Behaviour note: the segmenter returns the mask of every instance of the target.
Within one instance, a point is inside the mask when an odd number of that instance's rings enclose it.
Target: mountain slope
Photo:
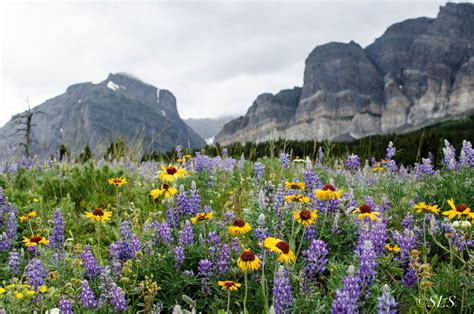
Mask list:
[[[184,123],[179,116],[174,95],[167,90],[159,89],[126,74],[110,74],[107,79],[97,84],[89,83],[80,83],[68,87],[65,93],[46,101],[33,109],[32,130],[32,145],[31,150],[32,154],[47,155],[57,151],[60,144],[65,144],[71,152],[78,153],[88,144],[93,151],[100,152],[113,141],[120,139],[124,139],[132,146],[145,151],[163,151],[170,150],[178,144],[186,147],[195,148],[205,145],[203,139]],[[16,133],[18,116],[13,117],[0,131],[0,146],[4,151],[9,148],[17,148],[19,143],[23,139]]]
[[[474,4],[449,4],[441,7],[437,18],[420,18],[408,20],[390,26],[385,33],[372,44],[364,49],[355,43],[331,43],[316,47],[305,61],[304,83],[295,107],[295,100],[277,104],[269,98],[263,101],[260,95],[244,116],[228,123],[216,137],[216,142],[225,145],[233,142],[262,141],[281,138],[292,140],[349,140],[369,135],[413,130],[442,120],[456,118],[474,112]],[[285,119],[276,118],[282,107],[292,107],[292,111],[286,113]],[[264,113],[255,117],[254,111]],[[245,123],[251,119],[253,123]]]
[[[235,118],[235,116],[224,116],[226,117],[214,118],[192,118],[184,119],[184,122],[189,126],[206,141],[207,144],[212,144],[214,138],[222,129],[224,125]]]

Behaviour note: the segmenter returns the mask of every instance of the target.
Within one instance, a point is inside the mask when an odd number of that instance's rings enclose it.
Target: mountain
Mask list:
[[[356,43],[329,43],[315,48],[305,60],[304,86],[282,91],[275,95],[267,94],[259,95],[245,115],[227,123],[214,141],[224,145],[234,142],[261,141],[280,138],[291,140],[349,140],[375,134],[407,132],[441,121],[464,116],[474,111],[474,4],[464,3],[458,4],[448,3],[441,7],[437,18],[419,18],[407,20],[390,26],[383,35],[365,49]]]
[[[211,118],[194,118],[184,119],[184,122],[189,126],[206,141],[207,144],[212,144],[215,136],[220,132],[225,124],[235,118],[235,116],[223,116],[225,117]]]
[[[152,86],[130,75],[120,73],[109,75],[107,79],[97,84],[91,82],[76,84],[68,87],[65,93],[48,100],[32,109],[33,117],[31,123],[31,154],[46,155],[56,152],[61,144],[65,144],[69,151],[73,153],[79,153],[87,144],[95,152],[103,152],[110,143],[119,139],[123,139],[135,149],[141,149],[145,152],[154,151],[169,151],[178,144],[184,147],[195,148],[205,146],[204,140],[182,121],[178,113],[176,103],[176,99],[170,91]],[[20,114],[13,117],[0,131],[0,149],[4,152],[9,149],[17,148],[19,142],[24,141],[20,135],[25,133],[15,131],[26,124],[18,124],[24,114]]]

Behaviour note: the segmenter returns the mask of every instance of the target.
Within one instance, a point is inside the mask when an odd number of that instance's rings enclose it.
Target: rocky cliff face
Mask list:
[[[65,144],[72,153],[79,153],[87,144],[94,152],[103,152],[110,143],[118,139],[125,139],[130,146],[143,151],[163,151],[170,150],[178,144],[187,147],[197,148],[205,145],[204,140],[182,121],[177,110],[175,97],[170,91],[156,88],[126,74],[110,74],[107,79],[97,84],[89,83],[80,83],[68,87],[65,93],[49,100],[32,109],[33,113],[32,126],[32,146],[31,150],[32,154],[47,155],[57,151],[60,145]],[[24,141],[16,131],[19,127],[17,114],[0,131],[0,147],[4,151],[18,148],[19,142]]]
[[[215,140],[223,145],[236,141],[262,141],[281,138],[296,140],[322,139],[346,140],[374,134],[405,131],[415,129],[445,119],[455,118],[474,111],[474,4],[448,4],[441,8],[437,18],[417,18],[392,25],[381,37],[364,49],[355,43],[331,43],[316,47],[306,60],[303,86],[300,92],[292,94],[299,99],[292,98],[287,104],[283,99],[275,101],[276,96],[264,94],[258,97],[246,115],[228,123],[218,135]]]

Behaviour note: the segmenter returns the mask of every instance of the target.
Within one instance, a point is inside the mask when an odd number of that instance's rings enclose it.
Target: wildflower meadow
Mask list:
[[[255,161],[231,158],[225,148],[215,157],[186,152],[178,146],[171,160],[138,162],[126,159],[77,161],[52,159],[43,161],[24,158],[0,167],[0,312],[14,313],[163,313],[474,313],[474,244],[472,223],[474,219],[474,151],[469,141],[456,148],[445,141],[443,162],[435,165],[428,156],[412,166],[397,163],[396,146],[390,142],[382,160],[363,160],[352,153],[342,160],[326,154],[321,147],[315,160],[290,155],[283,151],[276,158],[264,157]]]

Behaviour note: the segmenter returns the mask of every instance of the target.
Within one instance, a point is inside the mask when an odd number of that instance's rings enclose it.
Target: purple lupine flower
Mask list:
[[[255,237],[259,243],[263,242],[266,238],[270,236],[270,234],[268,230],[268,228],[260,227],[258,227],[253,230],[253,232]]]
[[[82,281],[81,298],[82,305],[86,308],[91,309],[96,309],[98,305],[98,301],[96,296],[92,290],[89,285],[89,282],[86,280]]]
[[[396,309],[397,305],[397,303],[392,295],[390,291],[390,287],[386,284],[382,287],[382,294],[378,299],[378,314],[395,314],[397,313]]]
[[[302,285],[304,290],[307,291],[309,284],[317,281],[319,275],[320,275],[325,271],[328,260],[327,256],[328,252],[326,243],[321,240],[315,240],[313,239],[307,249],[303,251],[304,261],[305,266],[303,270],[303,277],[304,279]]]
[[[265,173],[265,165],[264,165],[259,162],[255,162],[254,165],[254,171],[256,179],[259,181],[262,179]]]
[[[416,284],[417,280],[417,275],[416,270],[411,267],[409,267],[402,280],[403,284],[409,288]]]
[[[309,241],[313,240],[317,238],[318,234],[316,230],[316,226],[314,224],[304,229],[304,239],[308,241]]]
[[[353,173],[357,172],[360,168],[361,161],[358,155],[356,155],[352,154],[348,156],[346,163],[346,165],[349,171]]]
[[[15,275],[17,275],[19,272],[19,266],[21,262],[21,256],[19,252],[14,250],[10,252],[8,262],[8,266],[10,271]]]
[[[156,234],[158,239],[159,239],[165,244],[170,244],[172,241],[172,237],[170,228],[167,222],[163,222],[165,223],[158,223],[157,226],[157,230]]]
[[[195,181],[192,181],[192,187],[190,192],[190,196],[188,200],[188,214],[192,216],[197,214],[200,210],[201,206],[201,198],[198,190],[197,190]]]
[[[390,141],[389,144],[386,149],[386,153],[385,160],[390,160],[394,157],[396,153],[396,149],[392,141]]]
[[[87,278],[91,279],[95,278],[101,273],[102,269],[102,268],[98,263],[93,254],[90,246],[88,245],[84,247],[83,251],[80,255],[81,259],[82,258],[86,273]]]
[[[10,245],[16,241],[17,235],[17,223],[16,210],[12,205],[9,212],[8,213],[8,219],[6,229],[6,235]]]
[[[359,248],[360,255],[359,256],[360,259],[359,274],[360,279],[362,288],[367,291],[375,279],[376,275],[376,270],[377,264],[376,260],[377,256],[375,253],[374,247],[372,241],[366,240],[363,244],[361,248]]]
[[[174,249],[174,254],[175,264],[176,268],[180,268],[183,264],[184,263],[185,255],[184,248],[180,246],[176,246]]]
[[[192,226],[189,220],[187,220],[184,225],[183,229],[178,232],[178,243],[181,245],[185,246],[190,245],[192,244],[194,240],[194,236]]]
[[[131,224],[129,220],[124,220],[120,225],[120,238],[126,241],[130,241],[130,240],[132,236]]]
[[[285,169],[287,169],[289,166],[290,162],[290,158],[289,154],[284,152],[280,152],[279,157],[280,166]]]
[[[404,228],[405,229],[413,229],[414,223],[413,215],[411,214],[407,214],[402,221],[401,224]],[[411,207],[414,205],[410,205]]]
[[[189,201],[183,186],[184,185],[180,185],[179,189],[179,193],[176,196],[176,208],[178,213],[180,217],[185,217],[189,215],[190,215],[189,210]]]
[[[358,313],[358,308],[357,306],[360,294],[360,280],[358,276],[355,276],[355,271],[354,266],[350,265],[348,269],[348,274],[343,280],[343,287],[336,290],[336,296],[331,306],[331,313],[335,314],[344,313]]]
[[[208,233],[207,240],[211,245],[219,245],[221,241],[221,239],[219,235],[215,232],[212,231]]]
[[[229,210],[225,212],[224,211],[223,217],[223,221],[227,224],[228,224],[232,223],[235,219],[236,218],[235,213]]]
[[[168,201],[166,205],[165,220],[167,224],[168,227],[174,228],[178,227],[179,223],[179,217],[177,209],[175,208],[173,203],[172,201]]]
[[[222,244],[219,248],[217,255],[218,257],[216,263],[216,271],[221,274],[225,274],[229,272],[230,270],[230,249],[228,244]]]
[[[198,268],[198,274],[201,278],[201,283],[203,291],[207,294],[211,293],[210,292],[210,285],[209,287],[210,279],[211,277],[213,272],[212,271],[213,265],[211,261],[207,259],[204,259],[199,261]]]
[[[278,314],[289,312],[293,304],[292,289],[290,284],[290,280],[288,272],[283,266],[281,266],[276,273],[275,278],[273,289],[273,301],[275,313]]]
[[[415,247],[415,235],[413,231],[409,229],[405,229],[403,233],[401,233],[397,231],[394,233],[394,237],[396,241],[400,248],[400,260],[403,265],[407,264],[409,260],[411,250]]]
[[[58,208],[57,208],[54,215],[53,226],[53,233],[51,239],[51,245],[58,251],[62,251],[64,246],[64,219],[60,209]]]
[[[384,219],[379,219],[371,225],[371,240],[373,244],[375,252],[377,256],[383,254],[385,245],[387,238],[387,233],[386,229],[387,225],[387,221]]]
[[[432,164],[432,159],[431,155],[427,158],[422,158],[422,163],[415,163],[415,175],[417,180],[421,180],[424,176],[429,175],[437,175],[438,173],[439,172],[434,170],[434,166]]]
[[[309,169],[305,169],[303,173],[303,180],[305,184],[306,189],[312,198],[314,198],[313,194],[314,190],[322,186],[320,178],[313,171]]]
[[[456,159],[456,153],[454,148],[445,138],[444,142],[445,146],[443,149],[443,155],[444,153],[443,162],[445,169],[450,170],[455,170],[459,167],[458,166]]]
[[[73,314],[73,310],[72,305],[65,295],[61,295],[58,307],[62,314]]]
[[[100,295],[97,303],[99,307],[112,299],[113,291],[115,284],[113,277],[119,278],[118,273],[113,266],[104,266],[99,278],[99,283],[100,281],[99,287]]]
[[[178,144],[175,148],[175,151],[177,155],[178,160],[179,159],[183,157],[183,151],[181,146],[179,145]]]
[[[141,247],[141,244],[138,236],[134,234],[131,239],[130,242],[130,246],[135,256],[136,254],[136,253],[140,251]]]
[[[34,258],[28,263],[27,268],[28,284],[37,290],[40,286],[44,285],[44,279],[46,278],[47,274],[44,269],[41,260]]]
[[[470,141],[463,140],[463,142],[461,152],[459,157],[459,161],[462,167],[463,166],[474,167],[474,150]]]
[[[114,311],[117,312],[122,312],[126,310],[126,300],[125,293],[119,286],[115,285],[114,286],[112,290],[113,291],[111,300],[110,301],[111,305],[114,307]]]

